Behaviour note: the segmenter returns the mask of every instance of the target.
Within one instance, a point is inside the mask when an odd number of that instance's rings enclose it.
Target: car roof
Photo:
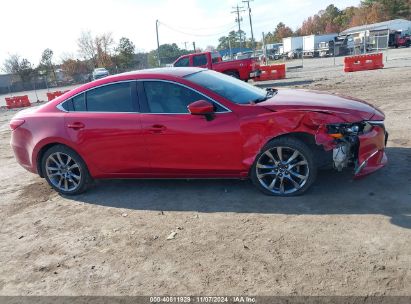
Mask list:
[[[62,101],[72,97],[79,93],[95,87],[121,81],[135,80],[142,79],[163,79],[182,78],[188,75],[207,70],[203,68],[189,67],[173,67],[169,68],[159,68],[140,70],[117,74],[105,77],[82,85],[58,97],[50,104],[50,108],[52,104],[56,105]],[[44,105],[45,109],[49,106]]]
[[[166,75],[170,76],[179,77],[184,77],[191,74],[206,70],[206,69],[202,68],[190,67],[169,67],[165,68],[157,68],[141,70],[134,71],[117,74],[110,77],[133,76],[137,76],[135,77],[131,77],[134,78],[144,78],[152,76]]]

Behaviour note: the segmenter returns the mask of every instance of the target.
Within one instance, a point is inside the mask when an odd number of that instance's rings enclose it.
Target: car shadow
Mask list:
[[[258,191],[249,180],[110,180],[98,181],[95,187],[82,195],[66,198],[77,201],[104,206],[137,210],[178,211],[192,211],[208,213],[221,212],[275,214],[314,215],[355,215],[378,214],[389,216],[392,224],[411,229],[411,152],[411,148],[387,148],[389,163],[386,167],[367,177],[359,180],[353,180],[351,172],[320,171],[316,182],[308,192],[302,196],[285,198],[267,196]]]

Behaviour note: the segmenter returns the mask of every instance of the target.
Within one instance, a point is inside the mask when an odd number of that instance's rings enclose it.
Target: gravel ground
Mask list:
[[[411,94],[411,49],[400,51],[406,58],[387,61],[386,69],[345,74],[340,66],[321,68],[315,64],[323,61],[306,61],[306,69],[288,74],[286,80],[274,82],[274,86],[313,89],[342,93],[365,99],[381,108],[387,114],[386,125],[390,135],[387,152],[389,160],[388,166],[365,179],[353,181],[350,172],[321,171],[316,183],[305,196],[293,198],[275,198],[264,196],[247,181],[226,180],[188,181],[156,180],[101,181],[87,193],[69,198],[58,195],[40,178],[25,171],[15,162],[9,144],[10,134],[8,123],[15,111],[0,111],[0,295],[243,295],[411,295]],[[177,233],[173,240],[166,240],[172,231]]]

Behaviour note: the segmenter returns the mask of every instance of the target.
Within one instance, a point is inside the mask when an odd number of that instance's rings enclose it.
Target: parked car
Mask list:
[[[223,61],[219,53],[217,52],[205,52],[201,53],[195,53],[179,57],[173,64],[174,67],[199,67],[217,71],[242,80],[247,81],[254,78],[259,76],[261,73],[259,64],[258,59],[254,58],[241,59],[239,60]]]
[[[351,166],[356,177],[367,175],[384,166],[387,160],[384,150],[387,136],[384,125],[384,114],[376,108],[360,100],[322,92],[285,89],[278,90],[272,89],[264,90],[215,71],[196,68],[164,68],[126,73],[107,77],[81,86],[41,106],[18,112],[11,121],[11,143],[16,159],[24,168],[45,178],[52,188],[63,194],[70,195],[84,192],[93,179],[110,178],[226,178],[251,179],[258,189],[269,195],[288,196],[302,194],[314,183],[318,169],[333,165],[338,171]]]
[[[302,58],[303,54],[303,50],[301,49],[297,49],[295,50],[294,50],[288,53],[288,59],[295,59]]]
[[[103,68],[97,68],[95,69],[94,69],[91,76],[92,76],[92,80],[96,80],[101,78],[109,76],[109,71],[107,69]]]
[[[254,54],[254,52],[252,51],[244,51],[246,52],[241,52],[237,53],[235,57],[237,60],[244,59],[252,58]]]
[[[268,58],[272,60],[278,60],[282,58],[282,54],[277,53],[273,53],[269,55],[268,54]]]

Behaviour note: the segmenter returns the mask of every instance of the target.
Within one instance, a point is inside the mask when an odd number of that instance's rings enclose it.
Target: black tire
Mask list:
[[[314,156],[314,150],[304,142],[298,139],[291,137],[281,137],[272,140],[265,146],[257,156],[251,169],[250,176],[253,183],[257,188],[265,194],[273,196],[281,196],[285,197],[290,196],[297,196],[306,192],[315,181],[317,174],[317,167]],[[283,167],[276,167],[273,163],[273,166],[277,168],[268,173],[262,174],[267,176],[268,179],[275,179],[274,186],[279,182],[284,185],[282,191],[272,192],[277,189],[270,190],[264,178],[260,182],[259,175],[261,178],[261,170],[272,170],[270,169],[257,169],[257,164],[261,165],[265,157],[269,161],[270,157],[267,156],[266,151],[276,151],[279,147],[283,151],[279,154],[288,154],[288,159],[292,159],[290,155],[293,151],[298,151],[298,155],[296,159],[291,161],[289,165],[284,164],[286,160],[283,156],[284,162]],[[306,175],[306,179],[302,179],[298,182],[299,178],[296,179],[294,174],[298,174],[300,176]],[[290,168],[298,162],[303,165]],[[298,188],[291,181],[292,178],[300,187]],[[290,187],[290,193],[286,192],[288,184]],[[280,181],[276,180],[281,174]],[[292,170],[296,167],[297,172]],[[296,190],[291,190],[293,186]],[[289,170],[286,166],[290,166]],[[281,185],[277,188],[281,189]],[[297,170],[303,170],[303,172]]]
[[[240,79],[239,73],[235,71],[228,71],[224,73],[227,75],[233,77],[237,79]]]
[[[58,192],[64,195],[76,195],[85,192],[92,182],[92,180],[86,164],[77,152],[66,146],[62,145],[55,145],[46,151],[43,156],[41,161],[42,171],[45,178],[51,187]],[[58,168],[57,167],[59,166],[55,161],[51,160],[50,156],[58,161],[57,153],[60,156],[64,163],[68,162],[70,156],[71,159],[70,164],[78,165],[74,168],[69,170],[69,172],[73,172],[73,176],[79,176],[79,179],[71,177],[67,178],[63,178]],[[67,179],[69,185],[72,184],[73,188],[67,190],[60,188],[56,184],[57,180],[61,180],[62,178],[64,183],[65,179]],[[50,164],[55,164],[55,168],[49,171]],[[51,175],[54,175],[57,174],[55,178]],[[74,186],[76,182],[78,186]]]

